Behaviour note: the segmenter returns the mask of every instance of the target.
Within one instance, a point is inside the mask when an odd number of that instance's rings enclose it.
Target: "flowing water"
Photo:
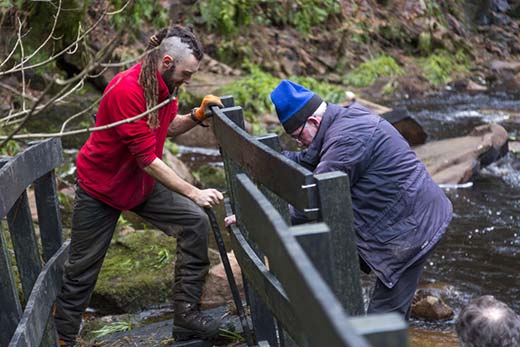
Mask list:
[[[427,265],[422,277],[422,286],[435,286],[443,288],[444,300],[455,310],[456,316],[461,308],[473,297],[486,294],[490,294],[510,305],[515,311],[520,312],[520,278],[517,273],[520,257],[520,177],[519,170],[520,160],[514,153],[509,153],[506,157],[488,167],[468,184],[457,187],[446,187],[445,192],[453,204],[454,216],[446,234]],[[488,96],[444,95],[436,98],[404,102],[393,106],[406,108],[422,125],[428,134],[428,141],[443,139],[467,135],[476,126],[489,123],[496,123],[505,127],[511,138],[516,138],[520,132],[520,99],[505,95]],[[410,333],[412,347],[444,347],[459,346],[453,330],[453,320],[431,323],[412,319]],[[183,160],[192,156],[199,162],[208,162],[218,166],[219,160],[213,151],[205,160],[202,153],[191,153],[190,148],[182,148]]]
[[[518,169],[520,162],[519,156],[509,152],[507,156],[486,168],[468,184],[458,188],[448,188],[444,190],[454,206],[453,219],[444,238],[428,263],[422,277],[423,285],[438,284],[446,289],[446,302],[455,310],[456,316],[464,304],[473,297],[490,294],[510,305],[516,312],[520,312],[520,278],[517,271],[520,260],[520,175]],[[517,138],[520,128],[520,99],[506,96],[468,96],[454,95],[403,104],[423,126],[429,135],[428,141],[467,135],[476,126],[489,123],[501,124],[508,132],[511,138]],[[453,331],[453,320],[439,323],[429,323],[418,321],[412,321],[411,338],[413,347],[458,346]]]

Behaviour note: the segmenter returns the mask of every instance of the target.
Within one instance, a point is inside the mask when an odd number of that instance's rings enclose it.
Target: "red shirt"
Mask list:
[[[128,210],[142,203],[152,191],[155,183],[154,179],[144,172],[143,168],[147,166],[156,158],[162,158],[163,149],[169,125],[176,116],[178,108],[177,98],[159,110],[159,116],[160,126],[152,131],[147,124],[147,116],[133,122],[120,125],[110,129],[93,132],[79,152],[77,160],[78,185],[93,197],[115,208],[122,210]],[[100,126],[136,116],[146,111],[146,105],[143,91],[137,80],[142,66],[138,64],[116,75],[107,87],[99,107],[96,119],[96,126]],[[159,103],[167,99],[169,94],[167,86],[161,76],[157,73],[159,88]]]

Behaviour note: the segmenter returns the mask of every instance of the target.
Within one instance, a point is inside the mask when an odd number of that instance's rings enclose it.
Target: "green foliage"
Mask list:
[[[0,155],[9,156],[13,156],[15,155],[22,150],[22,149],[19,142],[13,140],[9,140],[5,145],[0,148]]]
[[[226,86],[219,91],[221,95],[233,95],[236,104],[242,106],[244,110],[246,119],[253,124],[258,122],[255,115],[270,114],[276,114],[270,98],[270,92],[279,84],[280,79],[273,76],[263,71],[257,66],[246,63],[246,68],[250,70],[248,75]],[[304,86],[319,95],[326,101],[336,103],[341,101],[344,96],[343,89],[324,82],[320,82],[310,77],[290,76],[289,79]]]
[[[345,84],[357,87],[364,87],[372,85],[378,77],[388,77],[397,76],[403,74],[403,70],[392,57],[383,55],[376,58],[365,62],[345,76]]]
[[[178,155],[180,152],[180,150],[178,146],[168,138],[167,138],[164,146],[170,153],[174,155]]]
[[[461,51],[459,51],[454,55],[448,51],[438,50],[435,53],[425,58],[420,58],[418,62],[423,71],[425,76],[432,84],[437,85],[445,84],[449,82],[453,73],[456,72],[460,72],[464,73],[468,72],[471,64],[468,57]]]
[[[291,26],[296,28],[300,33],[305,34],[309,32],[314,27],[325,23],[330,16],[339,14],[341,10],[340,2],[336,0],[297,0],[289,2],[276,2],[268,7],[273,11],[269,19],[274,22],[279,21],[285,26]]]
[[[168,10],[162,6],[160,0],[134,0],[134,5],[132,10],[130,24],[126,19],[128,12],[124,12],[120,14],[113,16],[112,19],[115,25],[118,29],[126,25],[130,25],[130,29],[136,32],[142,29],[143,22],[149,23],[157,28],[161,28],[167,26],[169,21]],[[122,8],[129,0],[109,0],[116,10]]]
[[[247,27],[251,24],[253,7],[254,7],[261,1],[257,0],[208,0],[204,1],[199,1],[199,6],[202,17],[208,29],[215,30],[222,35],[229,36],[236,35],[241,27]]]
[[[156,268],[162,268],[166,265],[168,265],[171,261],[171,257],[168,249],[166,248],[161,248],[157,254],[156,260],[156,264],[153,266]]]
[[[199,2],[199,8],[204,22],[208,29],[216,31],[218,34],[226,36],[233,36],[241,33],[241,30],[250,26],[253,22],[262,25],[291,26],[295,28],[302,34],[307,34],[313,27],[321,25],[332,15],[339,14],[341,10],[340,2],[336,0],[301,0],[289,1],[247,0],[204,0]]]
[[[207,164],[202,166],[196,171],[192,172],[193,176],[200,182],[204,188],[217,188],[217,189],[226,187],[226,183],[225,172],[222,167],[215,167]]]
[[[93,337],[98,338],[106,335],[113,334],[119,332],[130,331],[133,327],[131,322],[120,321],[122,322],[117,322],[107,325],[106,325],[99,329],[92,331]]]
[[[432,38],[430,33],[428,32],[422,32],[419,34],[418,41],[418,47],[420,52],[425,55],[431,53],[432,49]]]
[[[229,330],[221,328],[219,330],[219,336],[223,337],[239,342],[245,342],[245,338],[240,334],[236,332]]]

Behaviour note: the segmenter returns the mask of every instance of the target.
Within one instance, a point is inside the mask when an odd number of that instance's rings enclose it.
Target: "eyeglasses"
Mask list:
[[[294,134],[291,134],[291,137],[295,139],[297,141],[301,142],[301,136],[307,124],[307,122],[305,122],[298,133],[297,136],[294,136]]]

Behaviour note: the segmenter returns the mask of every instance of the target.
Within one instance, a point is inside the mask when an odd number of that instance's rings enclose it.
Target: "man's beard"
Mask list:
[[[175,68],[175,64],[171,64],[173,65],[161,75],[169,91],[170,95],[172,95],[176,97],[178,93],[179,87],[177,83],[173,78]]]

